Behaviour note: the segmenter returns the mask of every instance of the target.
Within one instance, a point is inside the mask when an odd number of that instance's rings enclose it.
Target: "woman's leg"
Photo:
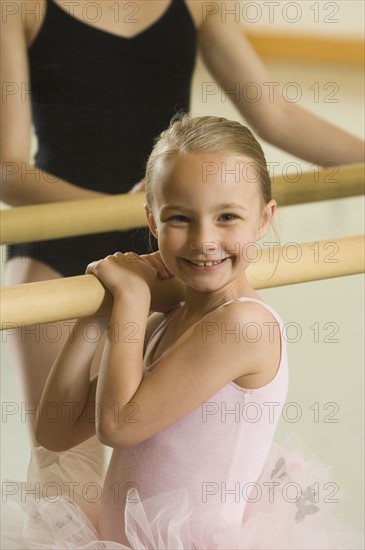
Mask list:
[[[63,453],[52,452],[38,445],[34,435],[35,414],[47,377],[56,357],[69,335],[75,320],[20,327],[16,334],[7,335],[7,344],[9,348],[9,356],[13,367],[17,369],[21,383],[23,396],[22,410],[27,411],[26,418],[32,445],[31,458],[28,470],[27,481],[27,488],[37,488],[40,496],[44,496],[45,488],[47,497],[58,497],[62,494],[66,500],[76,501],[81,507],[93,524],[97,526],[99,506],[99,500],[97,493],[102,488],[105,470],[105,447],[94,437]],[[5,285],[14,285],[59,278],[62,276],[49,266],[29,258],[15,257],[8,261],[5,274]],[[102,350],[102,344],[96,352],[91,371],[91,375],[98,371]],[[92,492],[90,497],[86,489]]]
[[[75,320],[61,322],[20,327],[16,333],[7,336],[7,344],[9,348],[9,356],[11,357],[12,367],[17,369],[23,392],[23,409],[26,413],[26,417],[32,444],[33,446],[37,445],[34,435],[35,410],[38,404],[49,372],[58,353],[66,340]],[[14,285],[58,278],[62,277],[59,273],[45,264],[30,258],[16,257],[8,260],[5,272],[5,285]]]

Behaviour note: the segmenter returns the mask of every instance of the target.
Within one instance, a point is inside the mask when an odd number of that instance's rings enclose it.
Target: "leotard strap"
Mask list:
[[[252,302],[260,304],[271,313],[278,323],[281,329],[283,329],[283,321],[274,309],[263,301],[252,298],[244,297],[239,297],[226,302],[222,304],[215,309],[206,313],[202,318],[197,321],[190,327],[170,346],[154,361],[152,363],[148,362],[153,355],[161,339],[169,324],[180,310],[180,306],[170,312],[169,313],[158,327],[154,331],[147,345],[145,359],[145,369],[149,371],[163,358],[170,353],[190,336],[195,327],[211,313],[225,306],[235,302]]]

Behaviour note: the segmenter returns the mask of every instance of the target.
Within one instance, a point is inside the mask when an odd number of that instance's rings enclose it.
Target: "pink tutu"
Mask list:
[[[10,481],[3,483],[2,549],[62,550],[67,549],[108,550],[186,550],[301,549],[364,549],[364,542],[361,534],[341,523],[335,511],[336,503],[342,498],[328,468],[321,464],[293,435],[282,444],[273,444],[260,479],[246,487],[238,487],[236,498],[244,498],[248,501],[242,525],[218,525],[207,517],[199,539],[192,537],[194,514],[187,490],[183,488],[161,493],[142,502],[134,489],[131,498],[127,498],[125,513],[126,533],[130,546],[99,539],[97,531],[97,517],[102,487],[100,446],[93,442],[64,453],[50,453],[40,448],[34,451],[29,470],[27,484]],[[40,466],[35,468],[34,453]],[[224,498],[233,498],[231,493]]]

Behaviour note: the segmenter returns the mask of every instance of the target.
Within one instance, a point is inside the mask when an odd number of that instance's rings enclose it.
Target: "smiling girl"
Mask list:
[[[48,512],[27,523],[26,540],[34,540],[38,548],[228,549],[239,548],[357,548],[357,541],[343,535],[322,501],[323,470],[320,466],[308,468],[308,463],[289,447],[273,447],[273,437],[286,398],[288,386],[288,365],[282,319],[251,287],[246,276],[252,245],[261,239],[270,226],[275,212],[264,154],[250,131],[238,123],[215,117],[183,118],[174,121],[157,141],[147,164],[146,213],[150,230],[158,240],[159,252],[143,256],[118,253],[90,264],[86,272],[95,274],[115,297],[111,316],[79,320],[53,367],[40,403],[36,427],[37,440],[49,450],[61,453],[95,435],[114,450],[103,486],[96,532],[80,508],[87,493],[83,489],[93,481],[89,463],[78,479],[78,505],[63,498],[56,503],[43,503]],[[185,284],[185,301],[167,313],[150,313],[151,289],[157,277],[168,279],[175,276]],[[90,324],[106,333],[99,343],[82,337]],[[52,402],[62,413],[56,423],[48,421],[45,413]],[[90,368],[94,361],[100,362],[99,374],[90,381]],[[297,499],[288,489],[297,488]]]
[[[248,431],[243,422],[223,423],[220,415],[208,424],[202,421],[202,403],[213,402],[232,411],[237,401],[244,402],[247,390],[251,397],[258,389],[262,397],[284,403],[287,386],[287,359],[279,336],[270,342],[268,326],[273,323],[280,324],[280,320],[249,286],[245,273],[248,263],[242,253],[247,245],[255,242],[264,234],[272,219],[276,204],[269,196],[269,177],[257,179],[265,160],[262,151],[253,141],[252,134],[238,123],[209,117],[196,119],[184,118],[163,133],[149,160],[147,171],[147,219],[152,233],[158,240],[161,259],[167,269],[186,284],[186,301],[166,316],[157,313],[148,323],[158,326],[147,344],[144,363],[145,377],[142,368],[143,341],[126,346],[108,341],[108,356],[100,373],[96,399],[103,413],[96,430],[102,442],[115,448],[104,487],[126,487],[134,481],[143,500],[161,493],[162,479],[165,491],[185,488],[194,507],[194,516],[191,521],[192,537],[202,538],[207,548],[213,543],[204,533],[211,520],[216,525],[241,523],[246,501],[224,503],[217,497],[204,504],[202,498],[203,483],[214,479],[229,485],[237,481],[243,484],[258,479],[270,446],[278,418],[270,425],[263,423]],[[144,332],[147,323],[150,301],[150,286],[157,272],[145,273],[146,265],[135,263],[130,271],[124,257],[118,255],[119,263],[104,260],[89,266],[88,271],[97,275],[113,293],[115,301],[111,322],[122,326],[132,318]],[[113,491],[104,491],[100,521],[100,536],[126,543],[119,502],[115,502]],[[251,322],[264,329],[258,342],[242,338],[226,343],[221,334],[221,328],[238,324],[242,327]],[[213,323],[217,330],[207,343],[201,337],[206,323]],[[133,406],[136,412],[135,423],[123,421]],[[113,403],[124,407],[115,423]],[[212,175],[204,179],[203,172],[213,165]],[[246,172],[248,181],[243,181],[241,174]],[[123,276],[127,266],[127,286]],[[248,462],[247,448],[252,448]]]

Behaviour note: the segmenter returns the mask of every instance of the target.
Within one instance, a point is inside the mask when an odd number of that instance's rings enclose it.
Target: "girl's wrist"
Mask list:
[[[135,280],[130,280],[120,288],[114,290],[114,304],[116,301],[121,302],[135,303],[137,302],[141,304],[141,306],[147,302],[150,303],[151,299],[151,290],[147,283],[141,279],[142,280],[137,280],[133,279]]]
[[[151,302],[151,292],[147,287],[136,290],[130,289],[124,289],[122,292],[114,294],[113,310],[119,309],[125,311],[132,309],[133,310],[142,312],[144,310],[149,311]]]

